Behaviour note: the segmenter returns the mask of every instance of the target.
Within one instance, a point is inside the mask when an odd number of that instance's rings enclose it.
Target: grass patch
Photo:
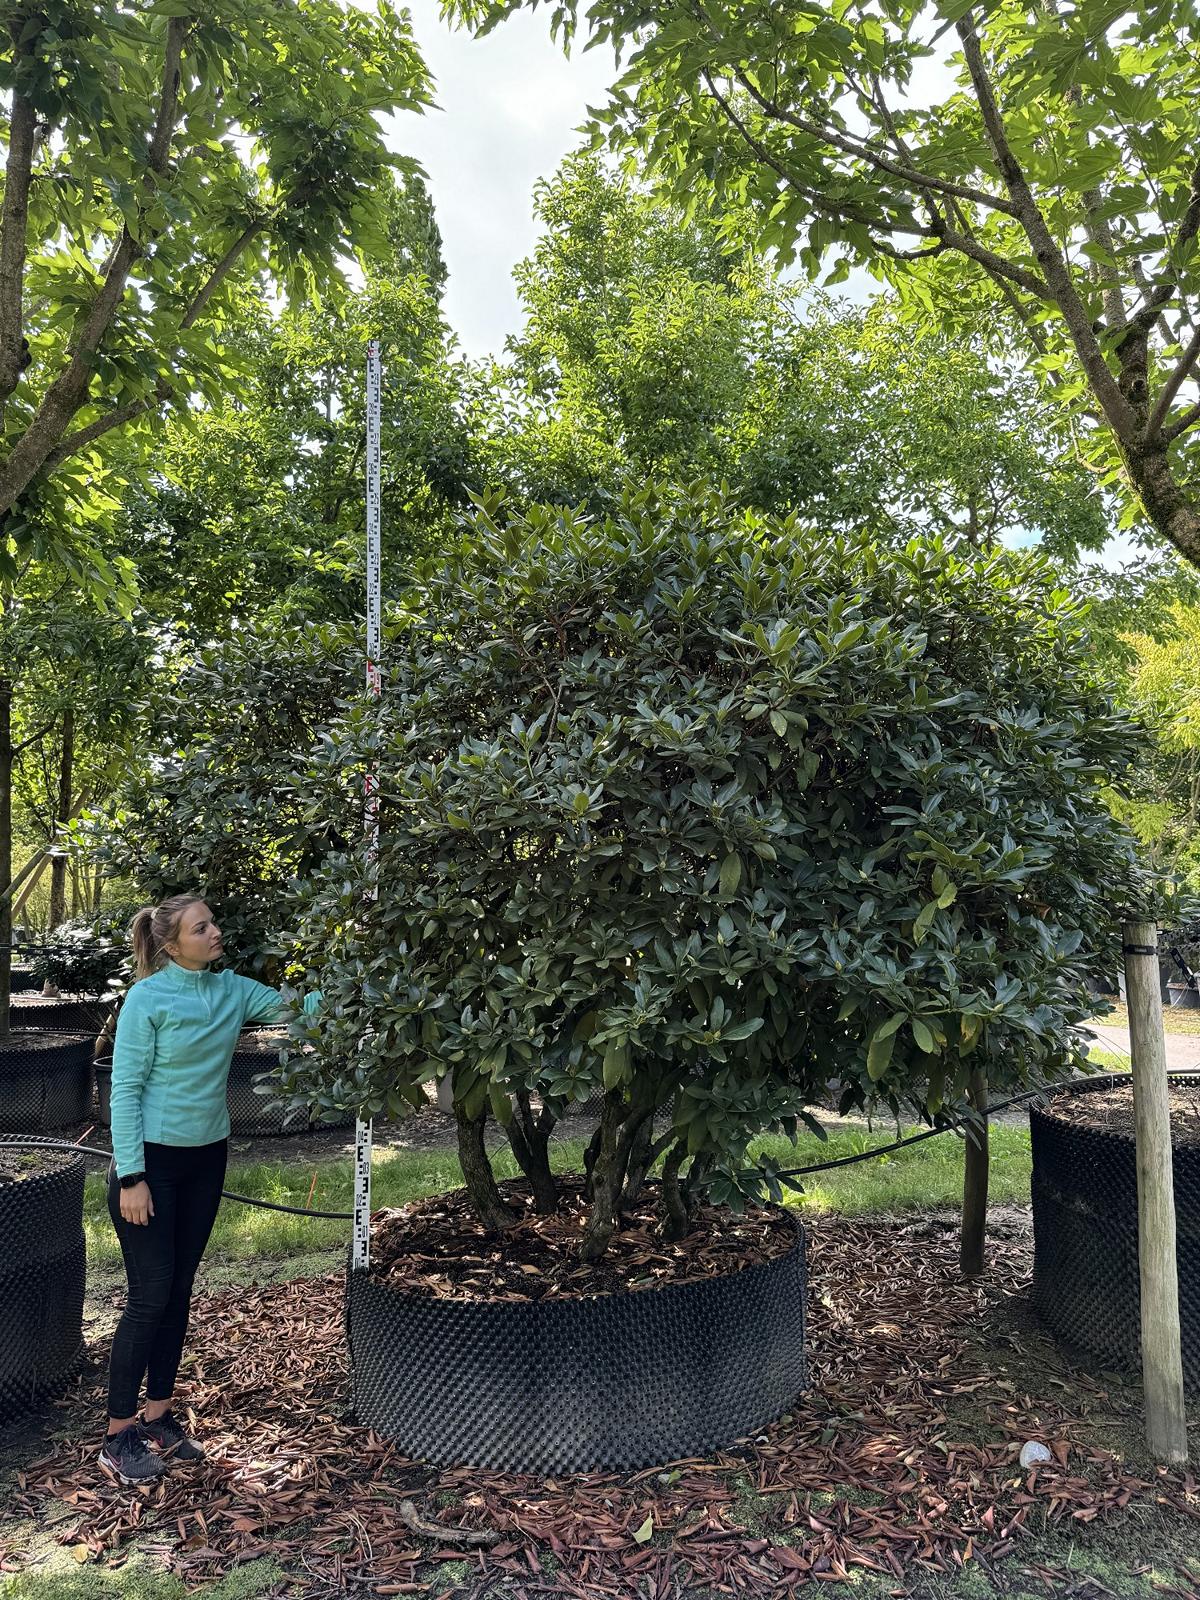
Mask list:
[[[1090,1050],[1087,1058],[1090,1065],[1095,1071],[1110,1072],[1121,1072],[1128,1073],[1131,1069],[1131,1060],[1127,1054],[1100,1050]]]
[[[874,1160],[806,1178],[804,1194],[789,1199],[804,1212],[856,1215],[957,1205],[962,1195],[963,1142],[951,1133]],[[308,1257],[345,1247],[348,1223],[272,1212],[225,1202],[220,1209],[206,1261]],[[354,1162],[341,1157],[308,1162],[292,1159],[231,1165],[225,1187],[245,1196],[304,1207],[316,1176],[313,1209],[350,1211]],[[460,1167],[453,1151],[376,1150],[373,1165],[373,1205],[394,1206],[461,1185]],[[797,1167],[859,1153],[890,1141],[893,1131],[883,1126],[873,1131],[837,1132],[823,1142],[806,1133],[793,1145],[784,1137],[768,1137],[755,1142],[754,1153],[771,1155],[782,1167]],[[996,1203],[1028,1204],[1030,1188],[1030,1141],[1025,1128],[999,1125],[992,1128],[991,1199]],[[96,1264],[120,1261],[119,1247],[108,1216],[103,1176],[95,1173],[88,1178],[85,1193],[85,1229],[90,1260]],[[556,1171],[580,1171],[583,1147],[578,1141],[565,1141],[551,1148]],[[493,1157],[498,1176],[509,1177],[517,1172],[510,1152],[504,1150]]]
[[[1163,1003],[1163,1019],[1165,1031],[1185,1035],[1200,1036],[1200,1010],[1185,1010]],[[1129,1015],[1127,1007],[1122,1004],[1114,1004],[1110,1012],[1090,1019],[1099,1026],[1129,1029]]]
[[[275,1562],[261,1558],[238,1567],[219,1582],[190,1591],[179,1578],[152,1568],[145,1560],[136,1559],[114,1572],[89,1565],[80,1565],[65,1551],[40,1570],[0,1579],[0,1600],[190,1600],[249,1600],[277,1589],[284,1575]]]

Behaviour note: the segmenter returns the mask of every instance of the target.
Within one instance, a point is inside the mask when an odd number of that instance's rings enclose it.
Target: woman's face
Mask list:
[[[223,950],[222,935],[207,904],[203,902],[196,902],[187,908],[180,920],[179,929],[175,939],[166,945],[167,952],[177,964],[191,970],[202,969],[219,958]]]

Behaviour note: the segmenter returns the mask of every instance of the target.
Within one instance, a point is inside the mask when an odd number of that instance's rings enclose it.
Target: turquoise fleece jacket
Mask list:
[[[228,1074],[238,1035],[247,1024],[281,1021],[289,1011],[279,991],[230,971],[190,970],[171,962],[166,968],[131,985],[121,1009],[115,1035],[111,1088],[111,1135],[118,1176],[144,1170],[144,1141],[179,1146],[199,1146],[227,1138],[230,1128],[227,1101]],[[319,1005],[320,994],[306,995],[302,1008],[309,1013]]]

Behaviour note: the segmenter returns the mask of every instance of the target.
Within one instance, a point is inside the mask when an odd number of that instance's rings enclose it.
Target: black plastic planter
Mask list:
[[[1140,1363],[1140,1293],[1135,1142],[1132,1134],[1118,1130],[1082,1127],[1055,1112],[1067,1096],[1107,1090],[1112,1084],[1098,1083],[1071,1088],[1030,1112],[1033,1162],[1032,1190],[1035,1249],[1033,1296],[1037,1312],[1055,1334],[1115,1369],[1136,1369]],[[1185,1382],[1190,1390],[1200,1390],[1200,1146],[1176,1144],[1173,1154],[1182,1345]],[[1200,1094],[1200,1084],[1178,1084],[1189,1092]]]
[[[228,1096],[232,1132],[236,1135],[264,1136],[304,1134],[321,1127],[341,1127],[354,1124],[354,1113],[340,1113],[325,1121],[311,1116],[304,1108],[288,1109],[278,1098],[281,1089],[271,1076],[279,1064],[278,1050],[240,1048],[234,1053],[230,1070]]]
[[[83,1227],[84,1162],[78,1155],[38,1155],[38,1167],[15,1180],[0,1178],[0,1424],[26,1415],[42,1400],[60,1391],[78,1367],[83,1348],[82,1320],[85,1279],[85,1249]]]
[[[343,1127],[354,1123],[353,1113],[339,1114],[326,1121],[311,1117],[303,1110],[288,1110],[274,1101],[278,1089],[263,1077],[277,1066],[278,1057],[270,1052],[246,1049],[236,1051],[232,1059],[228,1085],[228,1100],[232,1134],[236,1136],[283,1136],[304,1134],[322,1127]],[[98,1119],[106,1127],[111,1125],[111,1058],[95,1062]],[[257,1086],[260,1082],[265,1092],[260,1094]]]
[[[785,1413],[807,1384],[804,1345],[804,1233],[795,1223],[797,1240],[785,1255],[727,1276],[624,1294],[523,1303],[450,1301],[402,1290],[362,1272],[347,1271],[346,1316],[357,1420],[395,1442],[405,1455],[436,1464],[538,1474],[624,1470],[706,1453],[753,1433]]]
[[[39,1028],[15,1032],[0,1045],[0,1133],[31,1134],[78,1124],[90,1115],[92,1093],[91,1036],[67,1033],[53,1035]]]
[[[78,996],[50,998],[37,994],[19,994],[12,997],[9,1013],[10,1026],[13,1030],[39,1028],[55,1032],[88,1034],[94,1039],[99,1033],[115,1002],[112,996]]]

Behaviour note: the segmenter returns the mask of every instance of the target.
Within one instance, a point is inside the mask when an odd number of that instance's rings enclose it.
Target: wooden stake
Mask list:
[[[1128,922],[1122,928],[1131,1047],[1137,1168],[1142,1358],[1148,1446],[1157,1462],[1175,1465],[1187,1462],[1188,1448],[1182,1367],[1169,1093],[1157,947],[1158,929],[1153,922]]]

